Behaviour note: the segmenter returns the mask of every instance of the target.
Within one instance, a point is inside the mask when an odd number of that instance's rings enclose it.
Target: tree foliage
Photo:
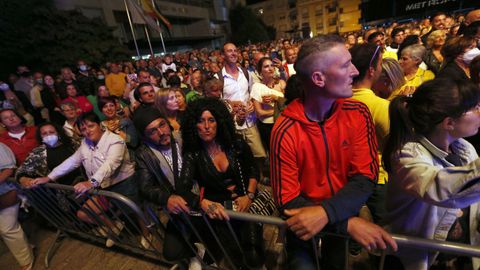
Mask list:
[[[243,44],[247,44],[249,41],[253,43],[258,42],[267,41],[273,39],[269,34],[265,25],[251,10],[243,6],[239,5],[230,11],[229,17],[231,26],[232,34],[232,42],[240,45]]]
[[[58,72],[62,66],[75,64],[77,60],[83,59],[90,63],[103,63],[107,61],[126,59],[130,53],[112,34],[112,29],[108,27],[99,19],[89,19],[77,11],[67,11],[57,10],[53,5],[51,0],[28,0],[16,1],[0,0],[0,53],[0,74],[4,75],[15,70],[19,64],[24,64],[34,69],[39,69],[49,72]]]

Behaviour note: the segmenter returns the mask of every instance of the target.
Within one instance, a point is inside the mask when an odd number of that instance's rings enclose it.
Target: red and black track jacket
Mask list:
[[[276,203],[280,210],[301,207],[309,205],[323,205],[329,217],[329,223],[333,224],[346,221],[350,217],[356,215],[371,193],[378,176],[378,169],[377,144],[374,125],[369,110],[366,105],[358,101],[350,99],[339,99],[334,103],[330,117],[321,123],[310,121],[305,115],[302,102],[297,99],[288,105],[276,122],[271,135],[271,153],[270,160],[273,195]]]

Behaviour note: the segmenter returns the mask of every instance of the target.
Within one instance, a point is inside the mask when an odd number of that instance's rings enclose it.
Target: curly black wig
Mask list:
[[[187,108],[182,119],[181,131],[183,142],[183,153],[196,152],[203,150],[202,142],[198,134],[197,127],[197,123],[203,112],[208,110],[214,117],[217,123],[217,130],[216,141],[222,148],[225,151],[232,149],[235,138],[235,129],[232,115],[231,115],[226,106],[223,102],[215,98],[206,98],[198,99],[188,104]]]

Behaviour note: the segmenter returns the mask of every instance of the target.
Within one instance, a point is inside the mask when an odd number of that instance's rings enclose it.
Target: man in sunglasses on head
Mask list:
[[[142,144],[135,152],[137,167],[136,166],[137,179],[141,197],[145,200],[155,205],[166,209],[170,214],[171,219],[168,221],[164,242],[163,254],[166,259],[170,261],[174,261],[185,264],[196,264],[198,269],[200,263],[191,249],[188,248],[187,239],[183,238],[186,229],[179,215],[190,213],[191,206],[187,204],[187,199],[176,194],[175,189],[175,183],[179,179],[182,166],[182,151],[180,133],[174,132],[167,119],[156,109],[152,107],[148,107],[143,110],[141,114],[134,114],[133,122],[139,133],[142,137]],[[182,196],[197,196],[192,193]],[[142,244],[147,246],[151,243]],[[148,242],[145,238],[141,240]],[[193,199],[189,201],[197,201]]]
[[[353,46],[349,51],[352,57],[352,62],[360,74],[353,79],[353,98],[365,104],[368,108],[372,116],[375,127],[375,131],[378,144],[378,150],[379,160],[381,160],[381,153],[385,139],[389,132],[390,125],[389,120],[388,110],[390,102],[387,100],[376,96],[371,87],[378,81],[382,74],[382,61],[383,47],[370,43]],[[367,200],[367,205],[372,214],[375,223],[380,224],[382,218],[385,212],[385,184],[388,180],[388,175],[380,163],[377,184],[374,189],[372,196]]]

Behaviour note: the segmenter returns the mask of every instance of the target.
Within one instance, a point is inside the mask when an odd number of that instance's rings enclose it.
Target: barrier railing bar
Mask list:
[[[413,248],[424,249],[432,251],[436,251],[454,254],[475,257],[480,257],[480,246],[474,246],[470,245],[451,242],[435,240],[426,239],[415,237],[401,235],[395,234],[391,234],[394,240],[401,246],[405,246]]]
[[[214,260],[218,267],[219,265],[220,267],[220,261],[217,261],[217,260],[206,243],[203,239],[200,234],[191,221],[188,215],[182,212],[181,216],[183,219],[188,225],[199,241],[203,244],[205,248],[206,254],[207,255]],[[192,247],[189,240],[187,238],[186,241],[190,248],[196,253],[196,249]],[[169,218],[171,220],[176,222],[166,210],[165,212]],[[178,224],[174,223],[175,226],[180,227]],[[196,257],[200,259],[197,253]]]
[[[460,255],[475,257],[480,257],[480,246],[475,246],[464,244],[435,240],[426,239],[415,237],[395,234],[391,234],[392,238],[396,241],[399,246],[405,246],[414,248],[425,249],[431,251],[436,251]],[[285,221],[278,217],[271,217],[235,212],[230,210],[226,210],[229,216],[234,219],[275,225],[281,227],[286,225]]]
[[[237,269],[234,264],[230,257],[225,248],[222,244],[220,240],[215,232],[212,227],[207,217],[204,213],[202,213],[202,217],[208,228],[212,234],[215,240],[219,246],[221,250],[225,256],[225,258],[228,262],[231,265],[232,269]]]
[[[94,189],[88,192],[89,194],[96,195],[102,195],[113,198],[121,202],[135,211],[135,212],[138,216],[140,218],[146,223],[145,217],[143,213],[140,209],[138,205],[128,198],[122,195],[117,193],[104,190],[100,190]],[[74,190],[73,186],[69,186],[53,183],[46,183],[45,186],[48,187],[65,190],[74,191]]]
[[[408,246],[408,247],[454,254],[475,257],[480,257],[480,247],[463,244],[441,241],[401,235],[392,234],[392,236],[399,246]],[[231,219],[235,219],[252,222],[274,225],[284,229],[286,225],[285,221],[280,218],[276,217],[256,215],[246,213],[242,213],[226,210]],[[102,190],[91,190],[88,194],[103,195],[113,198],[131,208],[139,218],[143,220],[147,224],[145,216],[138,206],[132,201],[126,197],[116,193]],[[74,191],[73,187],[52,183],[47,183],[44,187],[53,188],[59,190],[63,190]],[[58,222],[57,218],[58,213],[53,213],[54,220],[49,220],[53,224],[58,225],[59,229],[64,228]],[[34,199],[38,204],[38,197],[32,192],[29,197]],[[52,213],[45,204],[41,206],[43,211]],[[207,220],[207,226],[211,227]],[[50,198],[48,203],[52,203]],[[204,216],[205,219],[208,219]]]

